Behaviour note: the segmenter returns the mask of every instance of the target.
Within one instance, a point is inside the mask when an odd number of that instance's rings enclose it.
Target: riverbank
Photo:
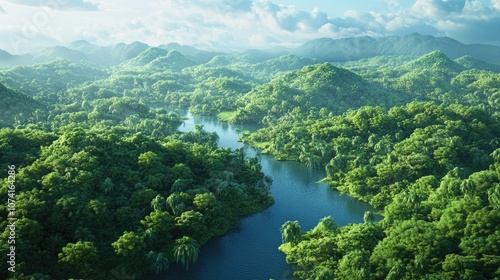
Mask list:
[[[289,161],[276,161],[271,155],[258,155],[258,150],[238,141],[239,131],[254,131],[260,127],[249,125],[238,125],[220,122],[216,117],[199,116],[184,112],[183,116],[188,117],[178,130],[185,132],[194,130],[195,125],[202,125],[207,132],[216,132],[219,136],[219,146],[233,149],[242,148],[249,157],[258,156],[264,173],[273,179],[271,194],[275,200],[275,204],[260,212],[243,218],[237,223],[236,227],[223,236],[214,238],[208,241],[203,247],[197,262],[186,271],[182,267],[172,266],[168,274],[153,279],[187,279],[191,280],[220,279],[292,279],[293,267],[285,262],[285,256],[278,249],[281,242],[280,226],[287,220],[299,220],[304,230],[312,229],[322,217],[332,216],[340,226],[352,223],[362,223],[364,211],[374,211],[371,206],[331,189],[327,185],[316,183],[327,175],[323,170],[311,170],[301,163]]]

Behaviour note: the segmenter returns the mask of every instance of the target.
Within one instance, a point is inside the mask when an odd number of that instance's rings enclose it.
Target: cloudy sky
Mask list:
[[[323,37],[339,38],[354,36],[374,36],[403,35],[414,32],[440,36],[449,36],[465,43],[487,43],[500,44],[500,0],[307,0],[107,0],[0,0],[0,48],[16,54],[24,53],[34,48],[53,45],[68,45],[73,41],[82,39],[96,44],[107,45],[123,42],[141,41],[153,45],[175,42],[210,50],[238,50],[252,48],[270,48],[274,46],[295,47],[308,40]]]

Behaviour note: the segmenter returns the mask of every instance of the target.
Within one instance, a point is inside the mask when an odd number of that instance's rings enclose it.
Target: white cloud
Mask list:
[[[6,12],[0,5],[0,14],[6,14]]]
[[[27,0],[5,0],[12,3],[21,5],[37,7],[47,7],[52,9],[61,10],[75,10],[90,11],[94,11],[98,10],[98,6],[95,4],[86,0],[43,0],[39,1]]]
[[[500,0],[491,0],[491,3],[495,9],[500,10]]]
[[[427,17],[436,18],[445,16],[451,13],[460,13],[463,9],[467,0],[417,0],[413,6],[412,11],[419,15]]]
[[[385,9],[370,11],[362,11],[355,8],[344,12],[342,17],[333,17],[318,8],[307,12],[290,5],[278,4],[270,0],[152,0],[141,2],[133,0],[92,0],[93,5],[84,0],[40,0],[46,3],[50,1],[65,1],[74,8],[66,13],[58,13],[50,19],[50,23],[38,30],[44,37],[68,43],[74,40],[85,39],[94,43],[107,45],[122,42],[140,41],[153,45],[175,42],[206,49],[229,50],[239,50],[249,48],[267,48],[277,45],[292,47],[311,39],[322,37],[372,36],[399,35],[416,32],[424,34],[450,36],[467,43],[475,43],[500,41],[500,34],[494,32],[500,25],[500,0],[417,0],[412,4],[405,1],[382,0],[386,5]],[[18,5],[37,1],[19,0],[8,0],[11,4],[2,5],[10,11],[22,8],[31,9],[25,15],[31,22],[37,8]],[[83,13],[76,11],[74,6],[78,4],[91,5],[100,9],[93,13]],[[7,15],[0,18],[0,30],[5,29],[5,24],[12,24],[8,21],[1,22]],[[26,25],[21,20],[17,26],[18,32]]]

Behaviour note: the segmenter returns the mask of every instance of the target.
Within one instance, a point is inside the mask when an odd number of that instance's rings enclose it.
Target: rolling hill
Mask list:
[[[325,61],[348,61],[377,56],[390,55],[403,55],[420,56],[436,50],[443,52],[447,56],[453,59],[468,55],[493,63],[500,63],[500,47],[496,46],[477,44],[467,45],[448,37],[436,37],[414,33],[404,36],[393,36],[373,38],[369,36],[338,39],[324,38],[312,40],[293,50],[292,53],[302,56],[321,59]]]
[[[27,117],[38,109],[39,110],[45,110],[45,106],[41,102],[37,101],[26,95],[8,88],[1,84],[0,85],[0,98],[3,102],[0,102],[0,126],[4,125],[11,126],[13,125],[16,118],[16,116],[21,117]]]
[[[394,102],[397,98],[389,93],[383,93],[378,86],[369,82],[358,75],[348,70],[336,67],[327,63],[306,66],[299,70],[289,72],[272,80],[268,83],[258,87],[242,97],[238,102],[240,106],[235,115],[234,122],[260,122],[263,116],[278,118],[297,108],[304,112],[311,110],[317,111],[325,107],[329,112],[340,113],[352,108],[358,108],[364,105],[380,105],[384,106],[388,103]]]

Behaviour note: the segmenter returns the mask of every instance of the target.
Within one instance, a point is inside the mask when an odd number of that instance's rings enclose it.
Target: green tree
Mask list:
[[[184,236],[181,238],[176,240],[173,250],[174,259],[179,263],[179,262],[183,264],[187,271],[189,268],[189,263],[195,263],[198,257],[199,253],[199,249],[198,244],[195,239],[188,236]]]
[[[155,274],[159,274],[163,272],[168,270],[170,264],[166,254],[160,252],[160,253],[152,251],[149,251],[146,255],[146,260],[149,265],[150,265],[151,269]]]
[[[281,226],[280,231],[282,235],[282,243],[290,243],[292,247],[296,246],[300,241],[302,238],[302,232],[301,227],[298,222],[299,221],[287,221]]]
[[[145,247],[144,241],[142,237],[138,235],[134,232],[124,232],[122,236],[120,236],[118,240],[112,243],[112,245],[117,255],[126,256],[136,255],[140,253]]]
[[[154,211],[159,211],[157,212],[165,211],[166,209],[166,202],[164,198],[160,195],[158,194],[151,202],[151,207],[152,207]]]
[[[175,216],[178,216],[184,211],[185,205],[182,199],[180,194],[176,192],[173,192],[166,200],[166,201],[170,208],[172,212]]]
[[[362,250],[354,250],[345,255],[339,262],[338,271],[340,272],[336,275],[342,279],[359,279],[357,280],[369,279],[370,275],[369,259],[370,255],[368,251]]]
[[[98,252],[96,248],[93,243],[88,241],[83,242],[79,241],[76,243],[69,243],[64,247],[62,248],[62,252],[58,254],[59,262],[71,264],[77,270],[77,274],[72,277],[83,278],[93,278],[94,272],[95,267],[98,262]]]
[[[331,216],[326,216],[328,217],[321,218],[319,222],[311,231],[312,234],[316,236],[324,236],[332,233],[336,231],[339,227],[337,223],[335,221]]]
[[[375,221],[375,216],[373,212],[371,211],[365,211],[363,218],[365,224],[368,223],[373,223],[374,219]]]

